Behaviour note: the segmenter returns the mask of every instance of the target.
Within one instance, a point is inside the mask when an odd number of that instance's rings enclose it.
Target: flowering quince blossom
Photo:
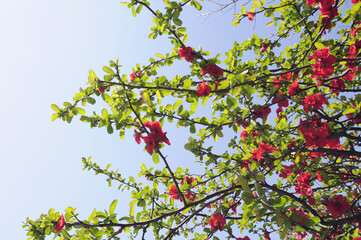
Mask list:
[[[330,201],[329,202],[326,198],[325,201],[324,201],[327,207],[327,209],[331,214],[333,218],[338,219],[336,218],[341,217],[349,210],[350,206],[350,203],[345,199],[343,195],[337,195],[333,197],[334,198]]]
[[[272,240],[271,239],[269,235],[269,232],[266,230],[264,233],[263,238],[264,236],[264,239],[268,240]]]
[[[174,200],[179,199],[182,201],[182,200],[179,195],[175,185],[172,185],[169,191],[169,194]],[[185,183],[185,182],[189,185],[190,185],[196,180],[192,177],[190,177],[186,176],[181,182],[181,185],[184,185]],[[196,194],[189,191],[183,195],[191,201],[193,201],[197,199]],[[193,188],[194,186],[190,187]]]
[[[135,139],[136,143],[140,144],[141,143],[141,139],[142,135],[135,130],[134,131],[134,135],[133,135]]]
[[[201,74],[203,76],[207,74],[205,73],[209,73],[212,76],[217,78],[222,76],[224,72],[224,70],[216,65],[215,64],[211,64],[209,65],[208,65],[202,69]]]
[[[141,72],[134,72],[133,70],[133,73],[129,75],[131,81],[133,81],[135,78],[140,77],[141,77]]]
[[[291,96],[292,96],[296,95],[299,90],[298,80],[297,79],[293,81],[291,85],[288,89],[290,97]]]
[[[322,109],[322,104],[326,104],[326,100],[325,96],[320,93],[316,93],[316,94],[306,96],[306,98],[302,100],[302,104],[306,113],[309,113],[310,107],[313,107],[314,110],[318,109],[318,110]]]
[[[339,79],[333,79],[330,84],[330,92],[335,94],[337,96],[339,95],[339,91],[341,91],[338,89],[345,89],[346,87],[344,81],[342,79],[338,78]]]
[[[257,136],[258,136],[260,135],[256,132],[253,131],[247,132],[245,129],[240,135],[243,140],[247,140],[245,139],[250,135],[248,134],[252,134],[252,140]]]
[[[279,88],[282,86],[279,84],[277,84],[285,81],[288,81],[292,79],[292,73],[287,73],[285,74],[284,74],[280,77],[276,76],[274,77],[273,82],[275,84],[274,86],[275,88]]]
[[[306,142],[306,147],[311,149],[314,148],[321,148],[327,146],[330,140],[328,138],[330,134],[329,133],[329,126],[327,122],[316,121],[310,122],[301,120],[300,123],[299,129],[303,135]]]
[[[313,73],[312,78],[322,82],[322,79],[327,78],[332,74],[334,73],[334,69],[333,65],[336,61],[336,57],[330,54],[329,46],[325,48],[316,50],[309,58],[312,59],[316,59],[316,63],[312,64],[313,69]]]
[[[194,59],[194,57],[196,53],[192,48],[188,46],[189,47],[184,47],[180,48],[178,52],[180,56],[180,59],[184,59],[183,58],[187,61],[193,63]]]
[[[313,191],[310,187],[309,182],[312,176],[310,174],[303,172],[299,175],[301,176],[295,181],[296,185],[295,188],[296,194],[300,194],[303,196],[313,196]]]
[[[247,15],[249,20],[252,21],[253,21],[254,17],[255,14],[252,12],[248,12],[246,13]]]
[[[170,141],[169,140],[166,136],[166,132],[163,131],[158,121],[156,122],[146,122],[145,121],[144,126],[150,129],[150,131],[147,136],[143,136],[140,132],[139,134],[135,129],[134,132],[135,141],[139,144],[141,143],[141,139],[143,139],[146,144],[147,153],[152,154],[154,149],[158,149],[161,143],[165,143],[169,145],[170,145]]]
[[[268,47],[268,44],[262,43],[262,52],[266,52]]]
[[[205,83],[204,79],[203,82],[198,84],[198,90],[196,92],[198,97],[207,96],[209,95],[211,91],[211,87]]]
[[[241,238],[243,237],[237,238],[235,239],[238,240],[249,240],[251,239],[247,236],[245,237]]]
[[[105,88],[102,86],[98,87],[99,94],[100,93],[104,92]]]
[[[223,226],[226,222],[226,219],[218,214],[216,213],[215,213],[210,220],[209,223],[211,227],[211,229],[215,229],[216,228],[221,231],[223,231]]]
[[[63,215],[61,215],[58,221],[56,227],[55,225],[56,232],[59,232],[64,228],[65,224],[65,220]]]
[[[254,114],[253,114],[255,118],[259,118],[263,119],[263,118],[268,116],[270,114],[271,110],[269,107],[265,107],[267,108],[259,106],[254,110]]]

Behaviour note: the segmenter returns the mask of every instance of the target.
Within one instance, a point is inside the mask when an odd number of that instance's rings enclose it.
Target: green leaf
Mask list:
[[[173,111],[174,111],[182,104],[183,100],[182,99],[177,101],[173,104]]]
[[[345,112],[344,110],[342,114],[345,115],[354,113],[357,111],[353,108],[348,108],[350,109],[346,109]]]
[[[157,102],[160,106],[161,103],[161,99],[162,100],[161,94],[159,90],[157,90],[156,93],[157,98]]]
[[[152,158],[154,163],[157,164],[158,164],[160,160],[159,161],[159,157],[158,153],[154,152],[153,153]]]
[[[136,16],[136,11],[134,5],[132,8],[132,14],[135,18]]]
[[[56,112],[60,112],[60,109],[57,105],[53,104],[52,103],[51,108]]]
[[[111,124],[110,123],[107,127],[107,130],[108,134],[112,134],[114,132],[113,128]]]
[[[134,200],[129,204],[130,206],[129,215],[132,219],[134,216],[134,208],[135,204],[139,201],[138,200]]]
[[[191,111],[194,113],[195,113],[198,105],[198,101],[196,100],[192,102],[190,106]]]
[[[326,47],[320,42],[315,42],[315,47],[318,49],[322,49]]]
[[[152,105],[149,94],[147,92],[143,92],[142,96],[145,103],[149,106],[151,106]]]
[[[109,208],[109,214],[112,214],[114,211],[118,202],[118,200],[113,200]]]
[[[59,116],[59,114],[58,113],[54,113],[51,118],[51,122],[52,121],[56,120]]]
[[[115,74],[113,70],[110,68],[106,66],[103,66],[103,71],[111,75],[114,75]]]
[[[160,58],[165,59],[165,58],[162,54],[158,53],[155,55]]]
[[[76,109],[80,115],[82,115],[86,114],[85,110],[81,108],[76,108]]]
[[[253,6],[256,7],[262,7],[262,5],[258,0],[254,0],[253,2]]]
[[[109,115],[106,109],[104,108],[103,108],[101,113],[103,118],[103,119],[108,120]]]
[[[361,6],[361,2],[357,2],[359,3],[353,5],[350,11],[350,14],[353,15],[357,14],[358,13]]]

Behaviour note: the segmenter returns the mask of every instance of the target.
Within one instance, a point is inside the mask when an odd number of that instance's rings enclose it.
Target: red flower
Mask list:
[[[241,238],[243,237],[237,238],[235,239],[238,240],[249,240],[251,239],[247,236],[245,237]]]
[[[187,61],[193,63],[195,54],[195,51],[190,47],[183,47],[181,48],[180,48],[178,52],[179,52],[180,58],[180,59],[184,59],[183,58]]]
[[[297,79],[295,80],[294,80],[288,90],[289,90],[289,94],[290,96],[294,96],[299,90],[299,88]]]
[[[223,231],[223,226],[226,222],[226,219],[218,214],[216,213],[215,213],[210,220],[209,223],[211,227],[211,229],[219,228],[218,229],[218,230]]]
[[[158,121],[156,122],[145,122],[144,125],[145,127],[150,128],[151,132],[146,136],[144,136],[140,135],[139,137],[143,139],[146,144],[146,148],[148,153],[151,154],[153,153],[153,150],[159,148],[159,144],[164,142],[165,143],[169,145],[170,145],[170,141],[169,140],[166,136],[166,132],[163,131]],[[137,137],[136,140],[137,142]]]
[[[310,187],[309,182],[311,178],[311,174],[305,173],[303,171],[300,175],[300,177],[294,182],[298,185],[295,186],[296,194],[300,194],[303,196],[313,196],[313,191]]]
[[[238,125],[242,125],[243,128],[245,128],[249,126],[249,123],[242,119],[237,119],[233,122]]]
[[[56,232],[59,232],[64,228],[65,224],[65,220],[63,215],[61,215],[56,226],[55,225]]]
[[[308,58],[313,59],[318,59],[316,58],[324,59],[329,57],[330,53],[329,47],[327,47],[322,49],[318,49]]]
[[[326,102],[326,100],[325,96],[320,93],[316,93],[316,94],[306,96],[306,98],[302,100],[302,104],[306,113],[308,113],[311,106],[314,110],[318,109],[322,109],[322,104],[325,104]]]
[[[229,203],[230,208],[231,206],[231,210],[235,213],[233,214],[237,214],[236,206],[238,206],[234,204],[236,203],[231,202],[232,203]]]
[[[268,44],[262,43],[262,52],[266,52],[268,47]]]
[[[101,85],[98,89],[99,93],[100,93],[104,92],[105,88],[102,86]]]
[[[331,212],[332,217],[335,218],[342,217],[342,215],[346,213],[347,209],[348,211],[350,207],[350,205],[346,200],[343,195],[337,195],[336,197],[335,195],[331,201],[326,200],[327,210]]]
[[[316,203],[316,199],[313,197],[312,197],[308,199],[308,203],[311,205],[315,205]]]
[[[320,174],[319,169],[316,173],[317,179],[318,181],[322,182],[324,178],[324,176]]]
[[[133,70],[133,73],[129,75],[131,81],[132,81],[137,77],[141,77],[141,72],[134,72]]]
[[[248,12],[246,13],[250,21],[253,21],[254,17],[255,14],[252,12]]]
[[[194,182],[195,181],[194,177],[190,177],[186,176],[184,179],[186,183],[187,182],[188,185],[191,185],[193,181]],[[182,185],[184,185],[184,181],[182,179],[181,184]]]
[[[217,77],[219,77],[223,75],[224,71],[223,69],[214,64],[209,64],[211,65],[207,65],[204,69],[202,69],[201,73],[203,76],[208,72],[211,76],[219,78]]]
[[[196,92],[198,97],[207,96],[209,95],[211,91],[211,87],[205,83],[204,79],[203,82],[198,84],[198,90]]]
[[[135,130],[134,131],[134,135],[133,135],[135,139],[135,140],[139,145],[141,143],[141,139],[142,135]]]
[[[180,195],[178,193],[177,189],[175,185],[172,185],[169,191],[169,195],[173,198],[171,199],[177,200],[175,199],[180,199]]]
[[[272,103],[273,103],[277,102],[279,108],[286,107],[288,107],[289,103],[287,98],[283,98],[286,96],[283,93],[279,92],[279,93],[275,95],[276,96],[272,99]]]
[[[266,117],[270,114],[271,110],[268,106],[267,108],[261,107],[257,107],[254,112],[254,116],[255,118],[259,118],[263,119],[266,115]]]
[[[343,80],[341,79],[333,79],[331,82],[330,87],[331,85],[330,92],[335,94],[338,95],[339,95],[339,89],[345,89],[346,87]]]
[[[271,239],[267,230],[266,230],[263,236],[265,239],[270,240],[271,240]]]

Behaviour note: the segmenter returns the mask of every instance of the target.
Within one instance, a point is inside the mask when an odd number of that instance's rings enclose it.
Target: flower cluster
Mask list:
[[[318,84],[322,84],[323,79],[328,78],[330,75],[334,73],[334,68],[333,64],[337,61],[335,56],[330,54],[329,46],[325,48],[316,50],[309,58],[312,59],[316,59],[316,63],[312,64],[313,69],[313,73],[312,78],[314,78],[317,82],[318,80]]]
[[[313,195],[313,191],[310,187],[310,180],[312,176],[309,174],[304,172],[303,171],[295,182],[296,184],[295,188],[296,194],[300,194],[303,196],[307,196],[312,197]]]
[[[273,80],[274,86],[275,88],[279,88],[282,86],[279,83],[286,81],[288,81],[292,79],[292,73],[286,73],[279,77],[277,76],[275,76]]]
[[[327,146],[333,149],[337,148],[339,144],[339,139],[337,139],[329,138],[330,134],[329,133],[329,127],[328,122],[321,122],[320,120],[316,120],[311,122],[300,120],[300,125],[298,128],[301,132],[303,135],[306,142],[306,147],[309,148],[321,148]]]
[[[175,200],[180,199],[182,201],[175,185],[172,185],[169,191],[169,195]],[[197,199],[196,194],[189,191],[183,195],[191,201],[193,201]],[[183,184],[184,186],[185,182],[189,185],[193,185],[191,184],[196,180],[192,177],[189,177],[187,175],[184,179],[185,181],[182,180],[181,183],[182,186]],[[193,186],[189,187],[191,188],[195,187]]]
[[[260,143],[259,144],[259,149],[257,149],[252,152],[252,156],[251,159],[254,160],[260,161],[263,160],[263,154],[265,153],[269,153],[280,149],[275,147],[274,147],[271,145],[267,144],[264,142]]]
[[[208,73],[212,76],[217,78],[223,75],[224,71],[223,69],[214,64],[210,64],[206,66],[202,69],[201,74],[203,76],[207,74]]]
[[[211,87],[205,83],[204,79],[203,82],[198,84],[198,90],[196,92],[198,97],[207,96],[211,93]]]
[[[210,220],[209,223],[211,227],[211,229],[216,229],[216,228],[221,231],[223,231],[223,226],[225,225],[226,221],[226,219],[218,214],[216,213],[215,213]]]
[[[188,46],[189,47],[184,47],[180,48],[178,52],[180,56],[180,59],[184,59],[183,58],[187,61],[193,63],[194,59],[194,57],[196,54],[196,53],[192,48]]]
[[[306,98],[302,100],[302,104],[306,113],[310,113],[309,112],[311,106],[314,110],[318,109],[318,110],[322,109],[322,104],[326,104],[326,100],[325,96],[320,93],[315,93],[317,94],[314,94],[306,96]]]
[[[264,117],[266,117],[270,114],[271,110],[269,107],[265,107],[259,106],[254,110],[254,114],[253,114],[255,118],[259,118],[264,119]]]
[[[336,219],[336,218],[341,217],[348,211],[350,207],[350,203],[345,199],[343,195],[335,195],[331,201],[330,201],[327,199],[324,200],[325,205],[326,203],[327,209],[330,213],[331,213],[332,217]]]
[[[331,27],[331,22],[337,15],[338,17],[338,11],[337,7],[333,6],[335,3],[335,1],[333,0],[306,0],[306,4],[310,6],[313,6],[317,3],[319,3],[319,8],[321,12],[322,16],[327,16],[322,19],[323,24],[324,23],[326,23],[325,29],[330,29]]]
[[[139,144],[141,143],[141,139],[143,139],[146,144],[147,153],[152,154],[154,149],[158,149],[161,143],[165,143],[169,145],[170,145],[170,141],[169,140],[166,136],[166,132],[163,131],[158,121],[156,122],[146,122],[145,121],[144,126],[150,129],[150,131],[147,136],[143,136],[140,132],[139,134],[136,130],[134,130],[135,134],[134,133],[135,141]]]

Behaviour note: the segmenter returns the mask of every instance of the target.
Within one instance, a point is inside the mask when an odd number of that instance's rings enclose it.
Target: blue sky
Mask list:
[[[2,3],[0,9],[0,90],[0,130],[1,162],[0,185],[2,192],[0,199],[2,239],[26,239],[25,232],[21,227],[26,217],[35,218],[53,208],[57,211],[62,211],[68,206],[76,207],[82,218],[87,218],[93,209],[108,209],[113,199],[120,199],[117,210],[120,214],[128,214],[129,194],[119,192],[116,187],[108,188],[104,178],[82,170],[81,157],[92,156],[92,160],[103,166],[112,163],[113,168],[125,172],[125,176],[137,176],[142,163],[151,165],[151,159],[141,146],[136,144],[130,131],[125,140],[121,141],[117,134],[108,135],[105,129],[93,129],[76,119],[70,124],[58,120],[54,122],[49,121],[53,112],[50,106],[54,103],[60,106],[66,101],[70,101],[80,87],[85,87],[89,69],[93,69],[99,76],[103,75],[101,68],[119,56],[124,72],[128,74],[136,63],[147,64],[149,58],[158,53],[170,52],[171,46],[166,37],[161,37],[155,41],[147,38],[151,24],[151,15],[145,11],[135,19],[126,7],[120,5],[118,0],[99,1],[93,0],[36,0],[32,1],[15,0]],[[189,38],[187,44],[197,49],[201,45],[214,56],[219,52],[223,53],[232,47],[234,40],[240,41],[253,35],[253,22],[236,28],[231,26],[233,10],[213,15],[205,21],[196,11],[190,9],[185,11],[184,23],[188,30]],[[187,166],[195,160],[183,149],[187,135],[178,129],[166,129],[173,145],[167,148],[171,166]]]

